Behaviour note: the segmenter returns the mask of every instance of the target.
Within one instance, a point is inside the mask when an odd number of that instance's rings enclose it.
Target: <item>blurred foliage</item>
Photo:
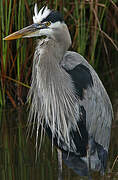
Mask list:
[[[115,79],[115,75],[118,75],[117,71],[118,63],[117,59],[118,55],[118,5],[118,0],[76,0],[72,1],[64,0],[49,0],[45,1],[41,0],[8,0],[10,1],[1,0],[0,3],[0,49],[1,53],[0,58],[0,63],[1,67],[0,74],[1,79],[0,84],[0,105],[6,105],[10,103],[15,107],[19,104],[23,105],[26,100],[26,97],[30,83],[32,68],[32,64],[34,49],[34,39],[24,39],[5,42],[1,39],[9,34],[22,28],[32,23],[32,18],[34,11],[34,4],[37,3],[40,10],[42,6],[47,4],[49,8],[58,10],[63,13],[64,18],[69,28],[71,35],[73,44],[72,42],[71,50],[77,51],[86,58],[97,71],[103,80],[104,78],[105,86],[112,87],[116,83]]]

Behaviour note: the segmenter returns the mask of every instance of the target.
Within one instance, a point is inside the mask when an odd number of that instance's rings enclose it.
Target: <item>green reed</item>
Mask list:
[[[89,1],[83,0],[76,0],[72,1],[64,0],[66,1],[49,0],[45,1],[23,0],[15,1],[17,0],[11,0],[7,1],[1,0],[0,3],[0,28],[1,26],[0,35],[0,44],[1,54],[0,58],[1,64],[0,77],[1,75],[0,82],[1,86],[0,91],[0,106],[10,103],[15,107],[19,104],[24,104],[25,100],[24,98],[27,94],[28,88],[25,88],[30,86],[30,82],[32,67],[32,63],[34,48],[32,39],[28,40],[17,40],[5,42],[2,39],[9,34],[22,28],[32,23],[32,19],[34,6],[35,2],[38,2],[39,9],[47,3],[50,8],[57,9],[62,12],[66,23],[67,23],[72,39],[72,45],[71,49],[78,52],[82,55],[98,70],[101,63],[101,55],[102,57],[102,62],[108,65],[102,69],[111,70],[109,65],[111,62],[114,67],[114,63],[109,60],[111,59],[116,59],[117,55],[118,47],[117,48],[118,37],[117,33],[118,27],[116,21],[118,17],[117,13],[115,18],[113,12],[117,12],[117,7],[117,2],[112,0],[102,0],[104,1],[94,0]],[[107,21],[110,15],[111,22],[111,26],[113,30],[111,30]],[[115,67],[118,62],[115,61]]]

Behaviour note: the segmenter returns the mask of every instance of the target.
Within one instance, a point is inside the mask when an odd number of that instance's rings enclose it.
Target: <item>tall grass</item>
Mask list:
[[[39,9],[46,4],[51,8],[56,9],[63,13],[65,21],[69,28],[71,35],[73,43],[71,49],[78,52],[86,58],[94,67],[98,72],[102,67],[102,71],[108,71],[115,67],[117,63],[118,39],[118,23],[117,25],[118,14],[117,1],[109,0],[89,0],[91,1],[83,0],[66,1],[60,0],[61,1],[53,0],[54,1],[48,0],[46,1],[37,1],[38,3]],[[0,59],[1,68],[0,73],[1,78],[0,79],[1,86],[0,91],[0,105],[2,106],[11,103],[15,108],[19,104],[24,104],[27,92],[30,85],[30,81],[32,68],[32,62],[34,50],[33,39],[27,40],[17,40],[6,42],[1,39],[11,33],[24,27],[32,23],[33,9],[36,1],[32,0],[21,0],[17,1],[15,0],[11,0],[7,1],[1,0],[0,3],[0,42],[0,48],[1,52]],[[114,59],[114,62],[111,60]]]

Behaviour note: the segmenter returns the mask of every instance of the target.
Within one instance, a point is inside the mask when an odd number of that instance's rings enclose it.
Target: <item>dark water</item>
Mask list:
[[[27,114],[25,106],[24,108],[15,110],[13,109],[0,109],[0,180],[57,180],[58,178],[58,174],[57,153],[55,148],[53,154],[52,151],[50,143],[47,137],[45,137],[45,139],[41,148],[38,159],[39,160],[35,161],[36,156],[35,141],[35,132],[32,137],[26,138],[26,134],[27,126],[26,124],[27,120]],[[112,167],[115,159],[118,155],[118,121],[116,120],[115,120],[112,127],[111,143],[109,153],[108,167],[107,168],[106,174],[103,178],[97,173],[93,173],[92,175],[93,179],[98,180],[105,180],[109,179],[114,180],[118,180],[118,161],[115,162],[113,169]],[[86,178],[80,177],[74,173],[71,169],[68,169],[63,163],[63,180],[83,180],[88,178]],[[111,171],[112,168],[112,172]]]

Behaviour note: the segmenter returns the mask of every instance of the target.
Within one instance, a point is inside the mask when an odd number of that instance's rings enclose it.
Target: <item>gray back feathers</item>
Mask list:
[[[79,100],[79,104],[84,106],[84,107],[86,110],[86,124],[89,135],[93,137],[95,141],[104,147],[104,149],[108,151],[109,144],[110,138],[111,125],[111,121],[113,118],[113,112],[111,103],[106,91],[101,82],[97,74],[90,64],[79,54],[74,52],[68,51],[65,55],[62,62],[61,63],[62,67],[63,67],[69,70],[69,69],[73,69],[76,66],[81,63],[82,64],[89,68],[90,71],[92,76],[94,86],[89,88],[86,90],[85,91],[85,95],[83,101]]]

